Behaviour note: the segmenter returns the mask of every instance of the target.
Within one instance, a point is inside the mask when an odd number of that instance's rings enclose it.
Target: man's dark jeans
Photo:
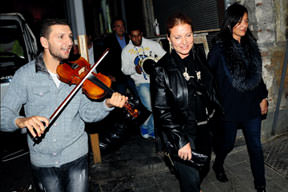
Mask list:
[[[35,184],[39,191],[52,192],[62,192],[66,191],[73,192],[88,192],[88,162],[87,155],[84,156],[69,163],[65,164],[60,167],[38,167],[31,165],[33,173],[34,178],[36,183]]]
[[[262,148],[261,141],[261,119],[262,118],[258,117],[251,120],[241,122],[237,122],[225,121],[222,126],[223,130],[223,135],[216,138],[220,141],[220,145],[216,153],[216,157],[214,165],[216,168],[223,167],[224,161],[229,152],[231,152],[233,149],[237,133],[237,128],[240,127],[242,128],[246,143],[250,160],[250,164],[254,180],[255,187],[260,186],[265,186],[266,184],[265,180],[264,161]]]

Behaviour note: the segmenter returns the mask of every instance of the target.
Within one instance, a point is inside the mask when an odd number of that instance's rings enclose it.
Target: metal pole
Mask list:
[[[70,25],[71,23],[71,27],[73,34],[73,40],[77,39],[78,35],[78,33],[76,27],[75,13],[74,9],[75,10],[74,4],[71,0],[67,0],[66,2],[67,10],[68,18]]]
[[[142,0],[143,11],[144,15],[145,25],[146,36],[149,37],[153,36],[154,33],[153,32],[154,13],[153,2],[150,0]]]
[[[88,52],[87,48],[87,44],[86,31],[84,15],[83,2],[78,0],[71,0],[72,2],[70,3],[74,5],[70,7],[75,9],[74,10],[70,12],[74,13],[76,29],[78,37],[79,48],[81,56],[87,60],[88,62],[89,60]]]
[[[284,84],[285,78],[287,71],[288,54],[288,39],[286,42],[286,49],[284,61],[283,65],[281,78],[280,83],[278,95],[276,107],[274,114],[274,117],[272,127],[271,135],[273,136],[275,135],[275,131],[279,114],[280,105],[283,92],[284,88]]]
[[[80,55],[84,58],[89,62],[88,50],[87,43],[86,29],[85,24],[84,13],[83,4],[82,0],[67,0],[71,3],[70,10],[67,10],[71,12],[71,17],[73,17],[75,27],[77,32],[79,45]],[[99,137],[98,133],[92,133],[94,134],[90,134],[90,140],[92,148],[93,154],[94,163],[101,163],[101,154],[99,144]]]
[[[125,24],[126,31],[126,33],[128,29],[127,28],[127,24],[126,11],[125,4],[124,0],[121,0],[120,4],[121,2],[121,10],[122,18]]]

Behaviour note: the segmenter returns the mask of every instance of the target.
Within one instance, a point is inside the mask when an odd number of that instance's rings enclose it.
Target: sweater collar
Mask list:
[[[40,72],[47,72],[48,74],[48,71],[44,62],[43,57],[43,53],[40,53],[36,58],[35,64],[35,68],[36,72],[42,71]]]

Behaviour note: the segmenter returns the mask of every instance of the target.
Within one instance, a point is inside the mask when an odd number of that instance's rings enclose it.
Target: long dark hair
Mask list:
[[[228,78],[234,88],[241,92],[249,91],[254,89],[258,86],[261,81],[262,75],[262,61],[261,56],[256,40],[253,36],[251,32],[248,27],[245,35],[241,39],[240,45],[233,37],[233,27],[239,23],[245,13],[249,14],[248,13],[247,9],[243,6],[237,3],[234,3],[225,11],[223,24],[220,33],[216,37],[212,43],[219,43],[222,48],[223,46],[223,53],[225,57],[225,68],[224,73]]]
[[[238,3],[235,3],[233,4],[227,8],[224,14],[224,17],[223,22],[221,28],[220,35],[221,37],[226,39],[229,38],[233,38],[232,33],[233,35],[233,28],[236,24],[240,22],[245,12],[246,13],[248,14],[248,11],[246,7]],[[251,38],[255,40],[255,39],[249,28],[248,28],[244,37],[242,38],[244,39]]]

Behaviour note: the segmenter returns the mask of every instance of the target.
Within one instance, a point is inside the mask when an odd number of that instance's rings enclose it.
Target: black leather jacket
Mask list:
[[[189,105],[188,96],[188,90],[187,83],[183,75],[184,67],[177,63],[176,63],[172,53],[168,53],[159,60],[154,71],[151,75],[150,82],[152,108],[154,116],[155,128],[156,137],[157,137],[158,150],[162,150],[170,152],[176,152],[190,141],[192,149],[196,149],[193,141],[197,135],[196,131],[197,119],[193,119],[195,120],[192,126],[187,124],[188,109]],[[213,79],[211,74],[205,65],[206,63],[206,58],[200,58],[195,49],[193,48],[190,54],[193,54],[194,62],[197,62],[200,67],[203,81],[204,90],[207,100],[213,101],[208,103],[219,103],[216,98],[213,86]],[[174,56],[176,53],[174,50]]]

